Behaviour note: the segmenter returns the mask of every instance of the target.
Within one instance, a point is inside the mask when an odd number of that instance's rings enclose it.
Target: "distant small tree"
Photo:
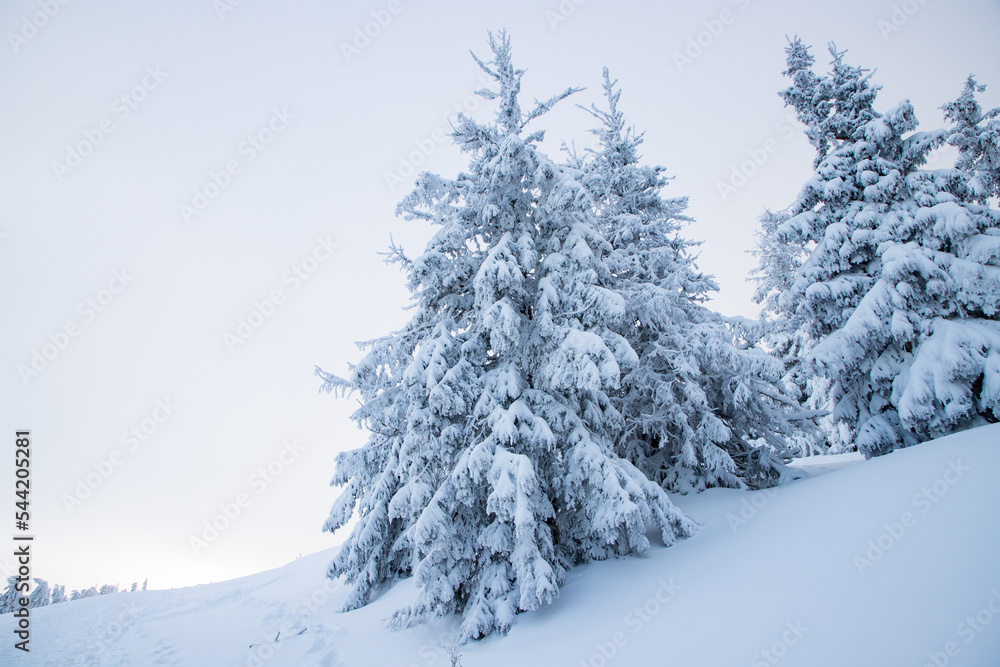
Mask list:
[[[44,579],[34,578],[35,586],[29,596],[29,608],[35,608],[49,605],[51,601],[51,590],[49,585]]]
[[[8,576],[6,588],[0,596],[0,614],[5,613],[10,613],[15,611],[18,599],[21,595],[17,590],[17,576]]]
[[[51,600],[51,604],[55,604],[64,602],[68,600],[65,589],[65,585],[54,585],[52,591]]]

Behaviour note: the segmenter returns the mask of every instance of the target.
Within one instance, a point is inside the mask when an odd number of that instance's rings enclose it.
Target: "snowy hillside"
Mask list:
[[[819,466],[804,466],[815,475],[774,491],[745,492],[715,489],[673,500],[701,525],[696,535],[668,549],[654,548],[650,557],[598,562],[572,570],[555,603],[521,616],[508,637],[492,637],[460,647],[462,667],[649,665],[693,666],[772,665],[823,667],[882,665],[994,667],[1000,663],[1000,494],[994,472],[1000,467],[1000,424],[952,436],[853,465],[854,459],[826,457]],[[0,649],[0,665],[326,665],[427,667],[452,664],[443,647],[459,624],[454,618],[394,634],[379,623],[415,595],[410,582],[401,582],[365,608],[345,614],[337,613],[342,587],[323,581],[331,551],[308,556],[278,569],[227,582],[189,588],[102,596],[32,610],[32,651],[28,661],[6,641]],[[11,637],[13,617],[0,617],[0,635]]]

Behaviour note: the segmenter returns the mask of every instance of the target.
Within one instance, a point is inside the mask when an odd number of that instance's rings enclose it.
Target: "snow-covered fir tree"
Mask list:
[[[808,181],[790,210],[790,219],[767,230],[768,238],[761,241],[772,248],[784,244],[790,261],[800,264],[791,283],[784,277],[773,278],[772,288],[780,286],[781,292],[770,296],[779,313],[791,319],[793,324],[803,324],[814,337],[823,337],[843,324],[844,319],[873,282],[870,269],[875,258],[878,239],[863,233],[851,238],[856,229],[871,229],[876,222],[880,201],[865,201],[866,192],[890,192],[899,176],[894,164],[882,161],[878,166],[869,157],[854,153],[855,138],[866,123],[877,115],[872,106],[878,88],[869,85],[867,70],[846,65],[843,55],[831,44],[832,72],[828,77],[805,77],[802,70],[794,70],[793,85],[782,94],[796,106],[797,116],[805,124],[806,134],[817,148],[817,166],[815,175]],[[790,73],[795,62],[812,62],[803,58],[801,44],[797,39],[787,50]],[[766,268],[770,276],[782,266],[776,264]],[[808,89],[798,90],[803,80],[808,81]],[[864,184],[855,178],[864,171]],[[828,289],[812,287],[817,283],[824,283]],[[799,254],[809,251],[808,259]],[[877,173],[876,166],[886,173]]]
[[[98,596],[98,592],[97,588],[93,586],[87,589],[73,590],[70,595],[70,601],[74,600],[81,599],[89,597],[94,597]]]
[[[829,148],[791,210],[792,217],[772,232],[772,238],[809,250],[790,285],[777,295],[781,315],[801,327],[801,334],[814,343],[806,360],[818,378],[826,378],[833,407],[831,437],[841,448],[855,447],[868,457],[996,419],[1000,405],[1000,364],[997,314],[1000,279],[997,211],[974,202],[984,191],[983,169],[920,170],[928,152],[948,138],[949,131],[918,132],[913,106],[905,100],[880,116],[873,108],[877,88],[869,85],[863,70],[845,65],[842,54],[832,47],[833,73],[810,85],[822,93],[813,97],[815,114],[799,113],[800,120],[813,123],[812,136],[828,136]]]
[[[815,60],[808,48],[797,36],[786,48],[786,70],[782,73],[792,80],[792,85],[787,89],[779,93],[786,105],[796,110],[797,117],[804,126],[807,137],[816,150],[814,168],[826,155],[830,146],[829,134],[823,123],[829,113],[832,102],[820,87],[823,80],[812,71]]]
[[[788,301],[792,293],[793,281],[807,254],[802,239],[791,239],[779,236],[779,231],[791,216],[789,210],[772,211],[768,209],[758,218],[757,247],[749,252],[758,258],[759,265],[751,271],[751,279],[758,284],[752,296],[753,301],[761,305],[762,321],[760,339],[768,349],[784,363],[787,375],[801,390],[806,382],[802,378],[801,363],[808,353],[810,342],[802,322],[803,313],[795,309],[795,304]]]
[[[65,585],[49,585],[46,580],[39,578],[34,578],[35,585],[27,596],[29,609],[98,595],[118,592],[117,586],[107,585],[101,587],[100,592],[95,586],[85,590],[73,590],[68,597]],[[17,598],[22,596],[16,589],[18,581],[16,577],[8,577],[6,590],[0,595],[0,613],[8,613],[14,611]]]
[[[841,315],[854,307],[871,280],[866,268],[873,258],[874,248],[854,248],[849,256],[841,259],[841,266],[822,273],[827,264],[812,252],[817,249],[828,253],[826,246],[836,246],[838,240],[823,238],[829,226],[846,217],[854,199],[836,190],[847,187],[845,177],[855,169],[848,150],[839,156],[830,156],[831,151],[852,142],[853,133],[864,123],[878,115],[872,106],[880,86],[871,84],[871,71],[849,65],[833,43],[828,46],[832,58],[829,76],[818,75],[813,69],[815,60],[808,47],[796,36],[786,47],[786,68],[783,73],[792,83],[778,95],[794,110],[815,153],[813,164],[817,171],[790,208],[777,212],[767,211],[759,218],[758,247],[754,252],[760,261],[750,276],[759,284],[752,298],[762,306],[762,344],[780,358],[786,367],[785,382],[790,391],[797,391],[800,400],[813,409],[832,409],[830,381],[810,369],[810,354],[817,341],[841,324]],[[811,283],[829,278],[838,273],[834,292],[812,291],[813,304],[805,302]],[[850,440],[850,433],[838,433],[832,416],[822,420],[834,445]],[[803,443],[804,452],[823,450],[827,439],[813,435]],[[825,297],[833,296],[832,303],[822,303]],[[807,260],[820,266],[804,266]],[[802,218],[801,213],[816,213]]]
[[[5,589],[0,595],[0,614],[9,613],[14,612],[20,595],[17,589],[17,576],[8,576]]]
[[[949,133],[948,143],[958,149],[959,155],[954,166],[963,173],[968,189],[967,200],[986,205],[990,197],[1000,194],[1000,109],[994,108],[984,113],[976,97],[976,93],[985,91],[985,86],[979,85],[970,74],[959,98],[943,106],[945,117],[954,124]]]
[[[611,396],[620,390],[623,370],[635,368],[638,356],[619,331],[627,314],[626,298],[608,284],[610,245],[594,216],[594,204],[577,171],[553,162],[537,148],[543,134],[525,128],[573,89],[523,111],[518,100],[522,72],[511,65],[509,40],[490,38],[493,60],[477,63],[496,85],[479,93],[497,104],[495,122],[485,125],[461,115],[453,133],[454,141],[470,155],[469,171],[451,179],[424,173],[397,210],[408,218],[430,221],[440,228],[417,259],[395,254],[408,276],[415,314],[403,330],[372,342],[347,381],[318,370],[326,389],[356,391],[362,403],[353,418],[371,434],[364,447],[339,455],[334,483],[345,487],[324,527],[339,529],[357,512],[359,521],[330,566],[330,576],[342,576],[351,587],[344,609],[365,605],[381,587],[404,575],[416,578],[418,597],[389,620],[392,627],[403,628],[436,615],[461,612],[463,639],[508,632],[516,616],[555,598],[567,567],[584,561],[647,551],[646,530],[656,528],[666,545],[692,533],[694,525],[671,504],[663,489],[614,452],[626,425]]]
[[[49,585],[46,580],[38,578],[34,578],[35,585],[29,596],[29,607],[33,608],[45,606],[49,605],[51,600],[51,590]]]
[[[614,328],[637,356],[624,371],[621,389],[611,396],[626,422],[625,437],[620,440],[618,453],[636,464],[648,477],[676,492],[715,486],[771,486],[790,473],[779,460],[786,451],[786,437],[799,430],[790,420],[803,415],[780,388],[781,366],[765,353],[735,347],[729,325],[703,304],[717,288],[715,281],[697,270],[692,242],[680,237],[681,224],[689,220],[684,214],[687,198],[662,198],[661,192],[667,182],[663,168],[639,164],[642,136],[626,125],[623,112],[618,108],[620,92],[604,70],[605,109],[593,105],[589,110],[602,124],[592,132],[600,139],[598,148],[573,161],[596,205],[598,222],[608,244],[604,266],[610,273],[600,278],[624,298],[625,315]]]
[[[793,280],[807,255],[803,239],[780,237],[778,232],[791,216],[789,210],[772,211],[768,209],[760,216],[757,247],[749,252],[758,258],[759,264],[751,273],[751,279],[758,283],[752,297],[755,303],[761,304],[761,319],[751,333],[752,344],[767,350],[781,361],[784,367],[782,386],[785,392],[811,411],[817,421],[829,413],[829,381],[812,373],[805,363],[815,342],[803,320],[805,313],[788,300],[792,294]],[[825,433],[822,428],[800,428],[793,433],[791,439],[797,452],[803,455],[821,454],[828,451]]]
[[[52,587],[51,600],[51,604],[56,604],[68,601],[68,599],[65,588],[65,585],[56,585]]]
[[[778,237],[778,230],[791,217],[788,210],[775,211],[768,209],[758,218],[759,225],[757,247],[749,252],[760,259],[757,267],[751,271],[751,276],[757,283],[752,299],[761,306],[765,313],[780,314],[790,310],[781,300],[791,291],[793,277],[800,267],[807,252],[801,242],[793,243]]]
[[[812,71],[814,60],[806,46],[797,38],[786,47],[787,66],[785,73],[793,84],[779,95],[794,109],[816,151],[816,171],[787,212],[788,219],[776,225],[774,220],[762,219],[760,247],[767,249],[756,272],[759,286],[757,297],[764,300],[764,316],[774,322],[777,335],[786,337],[785,362],[797,386],[805,393],[805,400],[813,406],[836,407],[839,397],[827,374],[815,372],[812,349],[841,326],[876,279],[878,238],[871,233],[878,224],[879,202],[864,202],[864,189],[876,172],[865,168],[865,184],[856,179],[862,159],[871,167],[870,160],[854,153],[854,138],[864,124],[878,115],[872,106],[879,87],[871,84],[869,70],[846,64],[843,53],[832,44],[828,47],[832,58],[830,75],[820,76]],[[833,415],[825,421],[830,443],[839,448],[853,444],[854,432],[844,420]],[[891,186],[895,171],[883,162],[883,185]],[[798,268],[791,276],[779,274],[785,262]],[[766,341],[777,348],[783,341],[773,339]],[[788,357],[798,351],[799,360]]]
[[[830,75],[820,76],[813,71],[815,60],[806,45],[796,36],[786,48],[786,70],[782,73],[793,82],[789,88],[779,93],[786,105],[794,109],[808,139],[816,150],[813,167],[817,167],[833,148],[846,141],[851,141],[857,128],[878,116],[872,105],[881,87],[870,83],[872,71],[852,66],[843,61],[846,52],[838,51],[833,42],[828,47],[832,58]]]

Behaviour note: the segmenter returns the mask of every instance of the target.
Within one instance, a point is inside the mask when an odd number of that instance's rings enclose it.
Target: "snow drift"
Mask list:
[[[616,665],[841,667],[845,665],[888,665],[994,667],[1000,663],[1000,488],[993,475],[1000,465],[1000,424],[946,437],[862,463],[851,457],[816,457],[800,465],[815,476],[775,489],[754,492],[720,489],[673,499],[701,527],[694,536],[670,547],[654,546],[646,558],[631,557],[574,567],[555,602],[522,616],[507,637],[492,637],[458,647],[462,667],[553,665],[604,667]],[[444,618],[400,633],[384,629],[383,620],[413,595],[412,581],[401,581],[368,606],[349,613],[336,613],[347,590],[323,576],[332,553],[323,551],[278,569],[227,582],[180,589],[106,595],[32,610],[31,654],[13,650],[13,617],[0,616],[0,665],[287,665],[427,667],[452,665],[446,650],[457,632],[459,618]]]

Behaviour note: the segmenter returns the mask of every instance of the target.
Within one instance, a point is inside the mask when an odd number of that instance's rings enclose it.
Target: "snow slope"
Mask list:
[[[1000,424],[970,431],[858,464],[851,456],[829,462],[846,466],[769,492],[712,491],[674,499],[701,527],[695,536],[668,549],[655,548],[650,556],[589,564],[571,571],[556,603],[521,617],[507,638],[492,637],[460,648],[462,667],[659,665],[686,666],[924,666],[995,667],[1000,664],[1000,483]],[[332,550],[302,558],[282,568],[231,581],[188,588],[104,596],[32,610],[31,656],[12,649],[13,617],[0,616],[0,665],[290,665],[426,667],[452,665],[443,648],[458,625],[454,618],[396,634],[383,629],[379,621],[413,596],[411,581],[401,582],[367,607],[347,614],[337,613],[342,587],[323,578]]]

